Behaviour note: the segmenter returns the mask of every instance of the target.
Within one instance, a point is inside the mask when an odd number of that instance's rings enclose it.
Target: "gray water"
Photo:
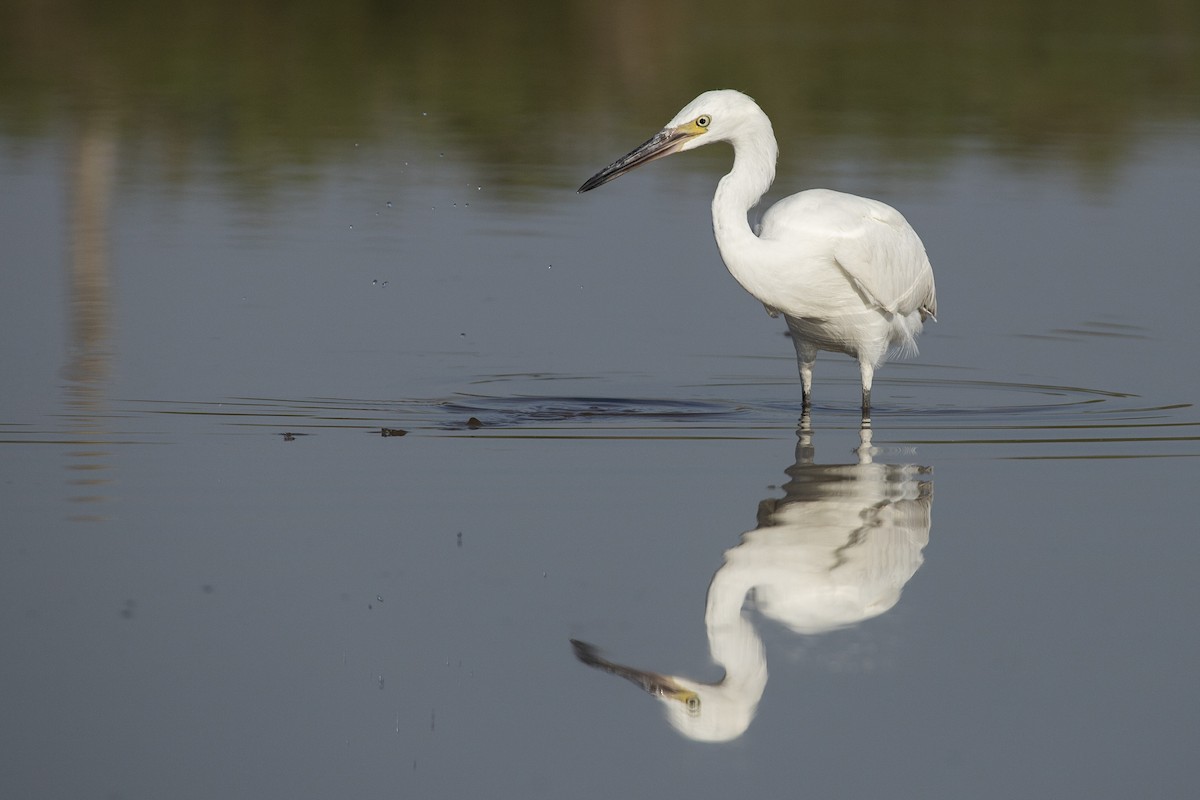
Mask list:
[[[709,66],[689,74],[689,34],[716,47],[715,10],[698,8],[679,32],[648,11],[613,32],[600,4],[559,17],[471,18],[456,36],[451,10],[413,26],[351,6],[340,24],[288,21],[272,48],[229,45],[221,31],[259,30],[227,8],[210,12],[212,55],[160,18],[158,34],[69,11],[45,21],[23,3],[3,49],[33,66],[0,70],[0,634],[2,797],[285,797],[1192,797],[1197,778],[1200,649],[1193,634],[1200,538],[1190,501],[1200,483],[1194,313],[1200,293],[1200,83],[1194,14],[1131,30],[1120,17],[1083,34],[1050,18],[1033,31],[984,19],[862,30],[834,4],[816,22],[734,27]],[[713,244],[707,205],[730,156],[722,147],[673,157],[580,197],[582,180],[650,135],[702,88],[742,87],[774,117],[783,157],[773,199],[812,185],[863,193],[896,205],[922,235],[938,277],[939,321],[926,327],[919,356],[877,372],[871,429],[860,431],[856,364],[822,353],[812,415],[802,421],[793,353],[784,330],[727,275]],[[83,30],[91,77],[59,76],[48,54]],[[889,47],[946,36],[962,47],[929,51],[891,77]],[[316,62],[275,89],[250,82],[296,51]],[[791,82],[773,79],[799,52],[811,61]]]

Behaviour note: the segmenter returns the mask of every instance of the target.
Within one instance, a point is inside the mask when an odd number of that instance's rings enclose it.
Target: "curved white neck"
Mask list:
[[[734,149],[734,164],[732,170],[720,180],[714,196],[712,207],[714,233],[719,247],[728,265],[731,253],[746,252],[737,245],[753,247],[757,240],[746,215],[759,201],[774,180],[777,154],[777,145],[769,123],[764,116],[762,123],[746,135],[733,137],[730,141]]]

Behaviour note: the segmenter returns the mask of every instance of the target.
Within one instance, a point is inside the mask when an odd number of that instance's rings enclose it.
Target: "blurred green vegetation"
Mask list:
[[[422,149],[453,144],[481,164],[519,165],[551,161],[612,133],[632,145],[701,90],[729,86],[759,98],[784,141],[802,139],[809,145],[854,140],[881,156],[938,162],[964,140],[1020,157],[1046,149],[1088,168],[1107,169],[1149,128],[1200,119],[1200,4],[1192,0],[973,0],[744,0],[740,2],[611,0],[418,3],[377,0],[219,0],[183,4],[129,0],[0,0],[0,133],[14,141],[60,132],[101,111],[115,122],[121,146],[153,151],[167,168],[184,170],[200,151],[230,168],[229,175],[268,174],[277,166],[321,160],[352,142],[386,141],[401,135]]]

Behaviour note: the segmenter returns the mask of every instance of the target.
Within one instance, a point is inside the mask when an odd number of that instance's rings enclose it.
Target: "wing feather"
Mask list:
[[[763,217],[760,235],[765,239],[802,239],[810,246],[815,240],[827,243],[827,255],[868,302],[890,313],[905,315],[921,310],[923,316],[936,316],[936,297],[933,273],[921,240],[902,215],[892,207],[878,201],[824,189],[813,189],[785,198],[771,207]]]

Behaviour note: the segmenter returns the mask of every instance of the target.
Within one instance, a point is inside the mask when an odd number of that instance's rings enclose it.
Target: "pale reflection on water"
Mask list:
[[[860,623],[891,610],[923,562],[922,553],[929,540],[934,485],[928,467],[875,463],[870,423],[861,428],[857,464],[816,464],[811,419],[805,414],[797,431],[796,462],[786,470],[790,479],[783,487],[786,496],[760,502],[757,528],[742,535],[740,543],[727,551],[708,588],[704,619],[711,658],[725,673],[717,683],[701,683],[682,676],[660,674],[610,662],[592,645],[573,639],[576,655],[585,664],[630,680],[663,702],[668,721],[685,737],[708,742],[729,741],[742,735],[753,720],[768,680],[767,657],[754,623],[742,608],[748,601],[763,618],[778,622],[797,634],[813,636]]]
[[[75,134],[69,166],[69,238],[67,262],[67,290],[69,295],[70,353],[64,372],[65,405],[70,419],[70,434],[78,448],[69,452],[69,469],[74,476],[67,481],[74,488],[70,500],[77,507],[70,516],[77,521],[102,519],[105,489],[111,482],[105,421],[112,359],[112,285],[110,248],[112,196],[117,158],[117,128],[113,113],[96,110],[82,118],[80,129]]]

